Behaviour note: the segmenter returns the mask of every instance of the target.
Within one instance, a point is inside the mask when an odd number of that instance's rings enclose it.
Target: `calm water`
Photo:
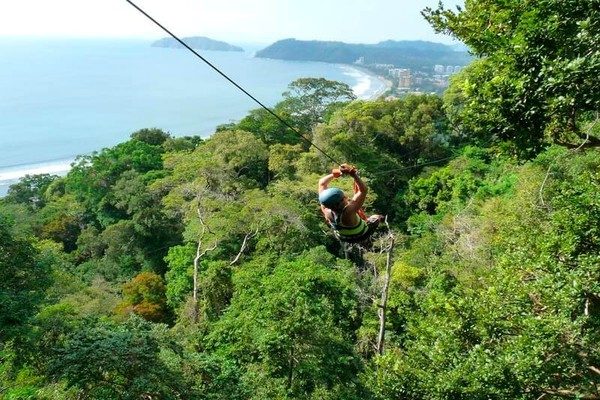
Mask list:
[[[177,136],[196,134],[206,136],[212,133],[217,125],[239,119],[258,106],[215,72],[185,50],[150,47],[150,41],[132,40],[78,40],[14,39],[0,38],[0,195],[4,194],[8,186],[26,173],[64,173],[75,156],[113,145],[127,139],[132,132],[145,127],[159,127]],[[348,83],[360,97],[365,98],[382,89],[382,82],[348,66],[309,62],[293,62],[253,58],[253,52],[218,52],[202,51],[203,55],[261,101],[270,106],[281,100],[281,94],[290,82],[300,77],[323,77]]]

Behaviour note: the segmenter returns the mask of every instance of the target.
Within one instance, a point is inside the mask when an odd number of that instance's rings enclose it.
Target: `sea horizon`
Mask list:
[[[0,69],[0,90],[7,94],[0,102],[0,196],[4,196],[10,186],[26,175],[47,173],[65,176],[76,157],[93,153],[127,140],[132,132],[145,128],[160,128],[175,136],[197,135],[208,138],[219,125],[237,121],[259,106],[209,68],[182,49],[151,48],[152,39],[68,39],[0,38],[0,52],[7,61]],[[293,80],[302,77],[322,77],[347,83],[361,100],[376,97],[384,91],[387,83],[375,75],[349,65],[275,60],[254,58],[258,46],[242,52],[205,51],[201,52],[268,107],[281,100],[281,94]]]

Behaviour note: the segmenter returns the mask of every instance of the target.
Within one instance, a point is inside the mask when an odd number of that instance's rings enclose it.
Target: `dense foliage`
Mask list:
[[[157,129],[141,129],[123,143],[77,159],[67,176],[29,176],[10,188],[0,207],[0,397],[8,399],[450,399],[600,399],[600,157],[597,119],[599,93],[587,73],[596,69],[598,13],[593,1],[496,2],[469,0],[464,10],[451,12],[442,8],[425,12],[432,23],[464,40],[480,58],[462,73],[443,96],[414,95],[394,100],[356,101],[347,85],[309,77],[292,83],[275,110],[335,159],[356,163],[369,187],[367,210],[388,214],[390,227],[381,227],[372,246],[343,248],[323,222],[316,199],[316,183],[332,166],[329,160],[268,113],[256,109],[239,122],[221,126],[210,138],[174,137]],[[351,191],[351,182],[343,177],[335,183]],[[396,237],[396,247],[390,248],[390,233]],[[536,68],[522,68],[528,59]]]
[[[455,106],[453,114],[457,124],[467,126],[478,134],[514,140],[521,152],[538,151],[548,139],[567,146],[577,147],[585,136],[581,123],[589,118],[590,112],[597,112],[600,106],[600,0],[555,0],[533,1],[509,0],[500,2],[493,0],[466,0],[465,10],[453,11],[440,6],[437,10],[427,9],[423,13],[436,29],[450,34],[467,44],[473,53],[482,57],[467,70],[451,91],[463,98]],[[588,137],[588,145],[597,146],[600,142],[595,137]]]

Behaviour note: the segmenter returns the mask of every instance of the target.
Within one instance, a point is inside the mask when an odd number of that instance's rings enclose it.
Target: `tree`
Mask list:
[[[274,174],[273,178],[292,178],[296,171],[296,163],[303,153],[300,145],[278,144],[280,143],[270,146],[269,151],[269,170]]]
[[[156,179],[158,177],[152,175],[151,171],[159,171],[163,169],[162,155],[164,151],[160,146],[152,145],[137,139],[133,139],[118,145],[87,156],[81,156],[77,158],[71,170],[65,178],[65,185],[67,193],[73,193],[90,214],[104,227],[109,225],[124,217],[123,213],[115,208],[106,196],[110,193],[113,186],[120,179],[122,174],[131,170],[144,175],[150,173],[147,177]]]
[[[74,195],[70,194],[51,198],[44,208],[39,211],[37,218],[41,225],[38,234],[42,239],[50,239],[63,245],[63,249],[67,252],[71,252],[75,249],[78,236],[85,223],[85,209],[76,199]]]
[[[54,180],[55,180],[59,177],[55,175],[45,174],[40,174],[36,175],[27,175],[19,180],[19,182],[10,186],[4,200],[13,203],[18,203],[27,205],[31,210],[37,210],[43,207],[46,202],[44,195],[46,190]]]
[[[84,398],[120,399],[160,398],[164,399],[197,398],[190,385],[182,380],[161,358],[161,349],[169,348],[169,344],[161,341],[160,327],[156,327],[140,318],[133,317],[123,324],[116,324],[109,322],[97,322],[90,320],[80,329],[70,335],[51,360],[50,373],[53,378],[66,381],[68,386],[77,389]]]
[[[184,245],[173,246],[169,250],[165,260],[168,266],[168,270],[165,275],[166,287],[166,293],[167,304],[174,309],[178,308],[192,292],[193,288],[193,262],[195,249],[192,243]]]
[[[168,153],[170,152],[185,151],[191,151],[195,149],[204,140],[199,136],[183,136],[185,137],[170,138],[165,141],[162,145],[163,149]]]
[[[278,119],[263,108],[253,110],[237,124],[233,126],[223,128],[223,130],[239,129],[244,131],[251,132],[266,144],[270,145],[280,143],[294,145],[303,142],[299,135],[290,128],[286,126]],[[280,101],[275,107],[273,111],[280,117],[286,121],[293,122],[293,117]]]
[[[461,154],[449,162],[446,166],[439,168],[429,168],[419,175],[409,181],[408,188],[403,197],[408,208],[407,212],[411,214],[407,222],[410,231],[414,234],[419,234],[427,230],[426,227],[432,220],[426,216],[435,216],[433,220],[439,220],[448,213],[461,211],[467,203],[508,192],[512,189],[516,177],[510,170],[510,166],[506,165],[507,159],[494,156],[494,150],[467,146],[462,149]]]
[[[130,221],[134,229],[134,234],[129,240],[136,245],[136,251],[148,266],[155,272],[164,273],[165,267],[163,259],[169,247],[180,243],[184,223],[177,218],[165,214],[161,202],[165,193],[160,189],[153,188],[151,184],[157,177],[162,177],[163,173],[151,173],[143,175],[135,171],[130,170],[123,173],[114,186],[112,191],[106,198],[106,203],[123,213],[123,219]]]
[[[346,102],[357,99],[352,90],[347,84],[340,82],[328,80],[324,78],[299,78],[288,85],[288,90],[282,94],[284,98],[280,106],[287,110],[303,133],[310,133],[311,129],[318,123],[324,121],[327,112],[329,108],[343,102]]]
[[[223,125],[217,131],[238,129],[251,132],[268,145],[277,144],[292,145],[301,144],[306,147],[310,144],[306,141],[311,135],[312,130],[318,123],[327,121],[334,111],[340,108],[347,102],[357,99],[352,90],[347,84],[322,78],[300,78],[288,85],[288,90],[283,93],[283,100],[273,108],[273,112],[296,129],[291,129],[273,114],[262,108],[253,110],[237,124]]]
[[[38,258],[38,253],[30,241],[14,236],[11,231],[11,227],[6,217],[0,213],[0,342],[4,343],[18,335],[27,323],[33,316],[38,306],[44,297],[44,291],[51,282],[49,275],[49,267]]]
[[[160,129],[156,128],[145,128],[135,132],[130,135],[131,139],[139,140],[148,144],[157,146],[161,145],[171,138],[169,134]]]
[[[355,379],[360,363],[352,348],[352,339],[357,322],[355,315],[357,304],[354,286],[350,278],[351,269],[332,267],[339,262],[318,248],[292,261],[269,262],[265,259],[259,259],[236,272],[234,278],[235,292],[230,306],[216,325],[209,338],[210,348],[240,363],[246,369],[242,379],[252,392],[271,398],[277,394],[286,394],[291,397],[307,396],[319,388],[331,389],[338,385],[350,387],[357,383]]]
[[[162,278],[157,274],[150,272],[142,272],[134,277],[134,278],[123,286],[123,301],[117,306],[117,312],[126,315],[133,313],[149,321],[156,322],[164,322],[168,320],[169,314],[166,303],[165,286]]]
[[[460,84],[465,95],[464,113],[472,118],[476,117],[476,110],[485,111],[482,119],[488,119],[491,113],[499,124],[487,135],[507,140],[514,140],[527,152],[537,152],[545,141],[544,133],[554,142],[578,146],[585,136],[579,123],[587,114],[600,108],[600,85],[597,78],[600,72],[600,3],[596,0],[585,1],[571,0],[551,0],[539,2],[513,0],[501,2],[490,0],[471,0],[455,11],[447,9],[440,3],[437,9],[427,8],[422,13],[437,31],[447,33],[464,42],[477,56],[484,57],[485,69],[472,70]],[[600,145],[600,137],[587,137],[587,145]]]
[[[38,213],[39,228],[36,233],[41,237],[61,242],[68,253],[74,251],[77,262],[86,264],[79,269],[90,277],[99,274],[110,280],[117,279],[130,279],[144,268],[164,274],[165,266],[163,258],[170,246],[179,243],[181,239],[182,222],[176,218],[171,218],[163,212],[161,201],[165,193],[152,187],[153,182],[165,176],[162,158],[165,149],[160,145],[170,139],[166,133],[156,129],[143,129],[132,134],[133,139],[88,156],[79,157],[67,177],[53,181],[48,190],[47,203]]]

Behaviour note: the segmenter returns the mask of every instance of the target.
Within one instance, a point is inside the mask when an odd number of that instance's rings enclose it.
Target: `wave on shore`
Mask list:
[[[5,196],[10,185],[17,183],[20,179],[26,175],[44,174],[65,175],[70,170],[73,159],[64,159],[58,160],[49,161],[33,164],[12,166],[8,167],[0,168],[0,196]]]
[[[345,64],[342,68],[344,74],[351,77],[358,82],[352,87],[352,89],[357,98],[363,100],[375,99],[385,92],[389,85],[388,82],[377,76],[366,71]]]

